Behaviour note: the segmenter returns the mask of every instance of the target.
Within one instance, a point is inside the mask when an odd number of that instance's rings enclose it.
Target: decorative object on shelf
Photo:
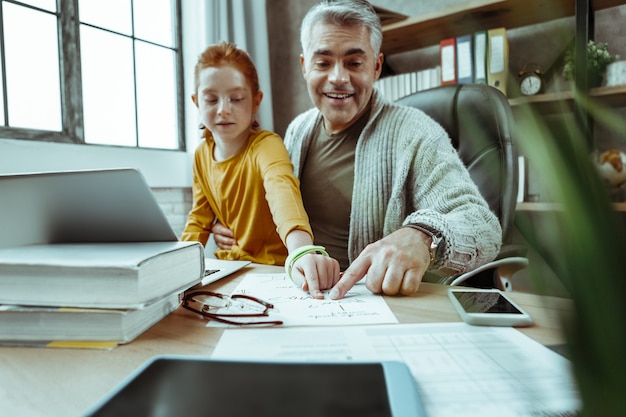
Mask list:
[[[606,68],[605,79],[605,86],[613,86],[626,84],[626,60],[611,62]]]
[[[620,150],[614,149],[609,149],[597,155],[596,161],[595,161],[601,176],[606,183],[608,183],[611,200],[616,201],[621,201],[624,197],[624,184],[626,184],[626,154]]]
[[[521,93],[526,96],[536,95],[544,91],[544,85],[543,72],[537,64],[526,64],[518,74],[520,78],[519,81],[519,88]]]
[[[589,87],[596,87],[600,85],[607,65],[615,61],[619,58],[617,55],[612,55],[608,50],[608,44],[604,42],[596,42],[590,39],[587,45],[587,68],[589,72]],[[566,50],[563,71],[563,75],[566,80],[573,80],[575,76],[575,56],[574,49],[573,47]]]

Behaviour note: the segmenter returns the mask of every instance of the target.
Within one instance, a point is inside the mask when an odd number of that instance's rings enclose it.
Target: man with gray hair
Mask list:
[[[304,271],[291,270],[293,279],[312,294],[331,287],[330,298],[342,298],[355,283],[364,278],[367,288],[375,293],[411,295],[416,292],[426,272],[441,281],[476,268],[494,259],[501,246],[502,232],[498,220],[476,187],[443,128],[421,111],[387,101],[374,89],[374,82],[380,77],[384,58],[381,52],[382,32],[380,21],[370,4],[363,0],[325,0],[313,7],[304,18],[301,27],[301,68],[314,108],[297,116],[287,128],[285,142],[301,185],[302,194],[317,245],[323,246],[330,255],[339,261],[344,273],[339,277],[316,277],[307,273],[308,281],[304,281]],[[219,231],[216,240],[218,246],[234,243]]]

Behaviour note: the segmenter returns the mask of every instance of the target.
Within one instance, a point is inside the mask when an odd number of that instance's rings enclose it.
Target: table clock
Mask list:
[[[526,96],[530,96],[538,94],[542,92],[544,88],[544,84],[543,73],[540,67],[534,64],[526,64],[523,68],[519,73],[520,80],[519,81],[519,86],[521,94]]]

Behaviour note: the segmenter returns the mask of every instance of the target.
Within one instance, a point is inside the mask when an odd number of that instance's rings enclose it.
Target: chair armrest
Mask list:
[[[512,291],[511,279],[513,274],[518,271],[527,267],[529,263],[528,258],[516,256],[518,257],[511,257],[494,260],[466,273],[460,275],[453,279],[450,283],[451,286],[461,285],[471,278],[486,271],[493,270],[494,283],[494,287],[498,288],[505,291]]]
[[[515,257],[526,257],[527,253],[527,247],[523,245],[519,244],[503,244],[501,249],[495,260],[498,260],[506,258]]]

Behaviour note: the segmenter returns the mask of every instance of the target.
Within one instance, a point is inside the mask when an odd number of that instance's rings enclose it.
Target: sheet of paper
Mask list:
[[[407,364],[416,380],[429,416],[447,417],[510,416],[575,416],[581,405],[568,360],[512,328],[473,326],[462,323],[441,323],[437,324],[400,324],[396,325],[247,329],[229,329],[224,332],[213,354],[213,358],[242,360],[293,361],[318,362],[400,360]]]
[[[283,274],[247,274],[232,294],[246,294],[256,297],[273,304],[275,308],[270,311],[269,320],[282,320],[285,326],[314,325],[348,325],[398,323],[397,319],[381,296],[370,292],[363,283],[357,283],[341,300],[331,300],[325,291],[325,299],[315,299],[298,287]],[[220,327],[227,326],[214,320],[208,322],[207,327]],[[261,319],[268,320],[268,316]]]

